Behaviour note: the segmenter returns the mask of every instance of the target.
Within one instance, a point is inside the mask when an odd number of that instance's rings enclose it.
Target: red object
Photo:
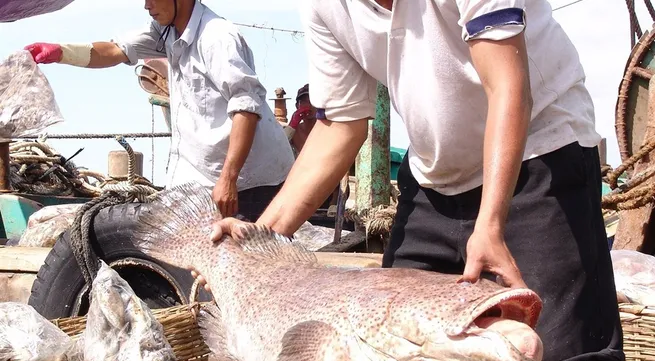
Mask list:
[[[289,126],[294,129],[296,129],[296,128],[301,121],[307,116],[308,116],[311,110],[310,106],[302,106],[296,110],[293,114],[291,119],[289,123]]]
[[[35,43],[27,46],[24,49],[30,52],[36,63],[46,64],[50,63],[54,63],[60,61],[62,57],[62,50],[59,44],[41,43]]]

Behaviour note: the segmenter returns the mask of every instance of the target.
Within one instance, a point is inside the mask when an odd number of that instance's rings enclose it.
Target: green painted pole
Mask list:
[[[388,89],[378,82],[377,91],[376,118],[369,123],[367,140],[363,144],[356,159],[356,166],[355,170],[357,180],[356,201],[358,213],[382,205],[389,205],[391,188],[390,181],[390,102]]]

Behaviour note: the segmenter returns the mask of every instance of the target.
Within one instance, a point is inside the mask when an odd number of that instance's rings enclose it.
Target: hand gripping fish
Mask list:
[[[218,360],[265,361],[310,361],[381,360],[427,361],[438,360],[541,361],[543,346],[534,329],[543,304],[537,294],[528,289],[508,289],[485,279],[474,284],[456,283],[458,276],[412,269],[327,267],[319,264],[315,255],[297,243],[262,226],[248,225],[232,238],[226,235],[217,243],[210,242],[211,224],[221,217],[207,189],[196,183],[188,183],[164,191],[141,212],[135,245],[146,254],[178,267],[193,267],[203,275],[211,288],[217,306],[203,311],[199,322],[206,342]]]

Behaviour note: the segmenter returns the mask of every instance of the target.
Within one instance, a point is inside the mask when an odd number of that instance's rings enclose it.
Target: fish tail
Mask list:
[[[143,208],[138,217],[136,230],[132,241],[136,248],[147,255],[177,267],[186,268],[197,263],[199,258],[207,254],[207,249],[213,245],[208,241],[212,230],[212,223],[222,218],[216,206],[208,189],[196,182],[189,182],[160,192],[153,201],[142,205]]]
[[[223,361],[237,361],[238,359],[232,355],[228,349],[226,328],[223,322],[220,309],[213,303],[209,303],[202,306],[197,317],[199,330],[204,341],[212,353],[215,359]]]

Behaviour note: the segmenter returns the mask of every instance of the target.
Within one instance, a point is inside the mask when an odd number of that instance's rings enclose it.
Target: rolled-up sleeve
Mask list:
[[[256,114],[261,118],[261,109],[265,100],[266,91],[255,72],[252,52],[246,42],[238,33],[223,31],[217,31],[219,39],[206,47],[203,51],[207,75],[216,86],[221,94],[228,101],[227,112],[231,118],[235,112],[247,112]]]
[[[166,53],[157,51],[157,43],[160,37],[161,33],[157,26],[154,22],[150,22],[150,24],[140,30],[135,31],[111,40],[113,43],[117,44],[122,51],[127,56],[128,60],[127,64],[132,65],[136,65],[140,59],[161,58],[166,57]]]
[[[464,41],[480,39],[495,40],[495,41],[507,39],[519,34],[523,31],[526,25],[525,18],[525,0],[455,0],[460,14],[459,25],[463,27],[462,36]]]
[[[309,68],[310,100],[313,106],[317,108],[317,119],[324,119],[341,122],[375,117],[375,109],[377,81],[362,69],[362,68],[333,35],[312,5],[313,1],[306,0],[301,3],[301,10],[306,41],[306,47]]]

